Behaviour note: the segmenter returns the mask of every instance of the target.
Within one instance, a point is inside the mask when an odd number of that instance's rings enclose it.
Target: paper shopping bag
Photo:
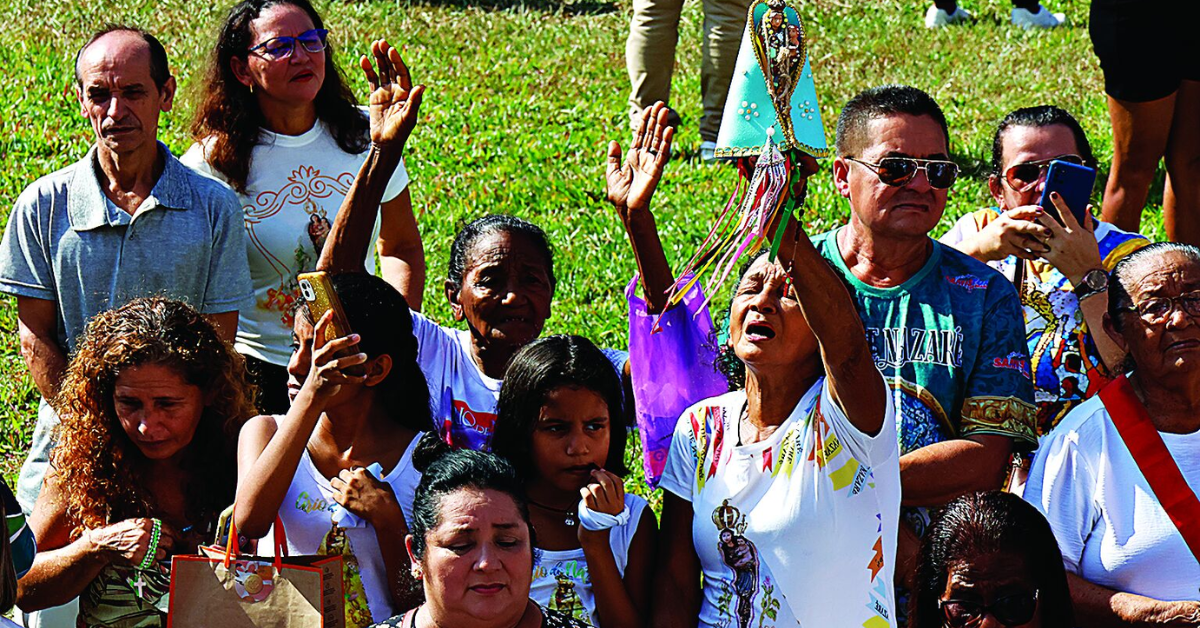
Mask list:
[[[171,587],[168,628],[344,628],[342,573],[341,556],[288,556],[284,528],[278,518],[274,527],[274,558],[237,554],[237,532],[232,532],[227,548],[201,547],[199,555],[178,555],[172,559]]]

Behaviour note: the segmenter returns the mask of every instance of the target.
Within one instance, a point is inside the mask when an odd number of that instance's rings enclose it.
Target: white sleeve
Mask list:
[[[410,181],[403,159],[401,159],[390,179],[385,191],[382,202],[390,202],[400,195],[408,186]]]
[[[1044,440],[1035,457],[1027,481],[1023,497],[1045,515],[1058,543],[1064,566],[1071,573],[1080,574],[1082,555],[1087,541],[1102,511],[1093,499],[1096,488],[1095,476],[1088,464],[1083,449],[1079,443],[1079,432],[1069,429],[1056,429]]]
[[[693,502],[696,470],[698,462],[697,440],[694,429],[704,430],[706,426],[693,422],[700,420],[701,413],[696,411],[704,406],[693,406],[684,412],[678,420],[672,437],[659,486],[664,489],[689,502]]]
[[[881,429],[876,435],[872,436],[861,431],[851,423],[844,411],[832,396],[828,378],[822,381],[820,404],[820,411],[831,425],[834,432],[845,444],[855,458],[874,466],[899,455],[893,396],[885,380],[884,387],[886,401]],[[879,377],[883,380],[883,375],[876,370]]]
[[[418,364],[426,378],[430,392],[431,410],[435,423],[442,417],[441,398],[442,391],[451,383],[456,339],[453,331],[442,327],[418,312],[410,310],[413,334],[418,343]]]
[[[205,148],[203,142],[195,142],[179,159],[181,163],[198,173],[226,184],[228,184],[227,180],[209,164],[205,156]]]
[[[951,228],[937,240],[946,245],[956,248],[965,238],[978,232],[973,214],[968,214],[959,218]]]

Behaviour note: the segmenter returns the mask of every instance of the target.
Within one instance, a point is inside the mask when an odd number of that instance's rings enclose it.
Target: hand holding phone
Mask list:
[[[307,303],[312,320],[315,325],[328,311],[333,310],[333,318],[322,341],[326,343],[340,337],[345,337],[352,333],[339,298],[328,274],[322,271],[298,274],[298,281],[301,294]]]
[[[1062,225],[1063,221],[1055,205],[1051,200],[1051,193],[1057,192],[1070,210],[1079,225],[1085,225],[1088,205],[1097,174],[1095,169],[1065,161],[1053,160],[1050,164],[1039,204],[1045,212],[1052,216]]]

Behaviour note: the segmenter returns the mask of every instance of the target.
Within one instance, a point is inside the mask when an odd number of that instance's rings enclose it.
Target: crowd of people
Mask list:
[[[859,92],[841,108],[830,175],[851,209],[844,227],[812,235],[788,212],[775,217],[776,249],[750,256],[738,272],[723,331],[651,355],[600,348],[581,335],[542,335],[556,291],[554,246],[541,227],[512,215],[487,215],[465,223],[454,238],[443,283],[454,321],[436,321],[420,312],[428,268],[403,157],[424,96],[395,48],[380,39],[359,62],[372,91],[360,109],[333,57],[326,23],[307,0],[243,0],[229,11],[209,61],[191,149],[179,160],[158,140],[159,116],[172,108],[176,87],[165,51],[152,33],[115,25],[94,33],[75,57],[78,98],[96,138],[83,160],[37,180],[16,200],[0,248],[0,290],[17,298],[22,355],[42,396],[33,445],[14,496],[4,490],[7,533],[0,541],[0,611],[17,605],[24,626],[146,627],[168,625],[174,556],[197,554],[205,544],[249,546],[285,527],[289,554],[340,556],[345,626],[599,627],[968,626],[1200,626],[1200,388],[1200,249],[1184,243],[1157,243],[1069,206],[1059,194],[1039,205],[1051,161],[1098,165],[1078,120],[1061,108],[1041,104],[1010,112],[995,130],[987,206],[962,218],[939,240],[932,239],[957,176],[946,118],[933,98],[913,86],[884,85]],[[651,207],[670,159],[676,121],[660,101],[637,112],[632,139],[608,146],[606,193],[637,260],[629,322],[687,308],[678,325],[712,326],[704,298],[670,305],[675,279]],[[627,491],[627,454],[650,396],[645,373],[685,362],[722,376],[720,394],[695,395],[667,425],[660,521],[644,498]],[[300,294],[300,273],[325,272],[341,307],[322,312]],[[801,196],[819,164],[804,155],[791,194]]]

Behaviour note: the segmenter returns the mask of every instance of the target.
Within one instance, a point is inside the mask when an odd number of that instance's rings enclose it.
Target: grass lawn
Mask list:
[[[581,333],[605,347],[627,345],[623,288],[634,268],[619,220],[603,200],[603,151],[612,138],[627,144],[627,77],[623,60],[630,5],[599,0],[461,3],[317,0],[343,68],[349,68],[371,39],[384,36],[401,47],[416,80],[428,85],[422,120],[407,155],[414,202],[425,241],[431,279],[425,296],[426,310],[437,320],[450,321],[440,287],[453,234],[460,223],[487,213],[506,212],[529,218],[546,228],[557,250],[558,294],[547,332]],[[941,233],[956,217],[988,202],[985,181],[992,130],[1005,113],[1017,107],[1050,103],[1067,108],[1080,118],[1103,164],[1112,154],[1100,72],[1087,33],[1088,0],[1050,0],[1053,10],[1066,12],[1071,25],[1051,32],[1024,32],[1010,27],[1008,0],[963,0],[979,19],[971,26],[933,32],[922,28],[925,0],[802,0],[812,63],[829,142],[840,105],[863,88],[887,82],[911,83],[935,95],[950,121],[954,157],[966,171],[951,194]],[[115,21],[143,25],[163,40],[182,89],[174,110],[166,116],[160,138],[178,155],[191,144],[187,132],[210,42],[229,0],[214,6],[194,0],[8,0],[0,8],[9,35],[0,44],[0,90],[6,100],[0,119],[0,222],[20,191],[38,177],[77,160],[88,148],[91,133],[74,100],[72,62],[76,49],[99,24]],[[698,2],[688,2],[683,15],[672,102],[685,120],[655,207],[671,261],[680,265],[697,244],[734,187],[735,171],[698,161],[700,33],[703,16]],[[19,357],[15,300],[0,299],[0,473],[11,483],[27,446],[38,398]],[[811,234],[844,222],[850,208],[835,194],[827,168],[811,182],[806,219]],[[1161,182],[1143,226],[1148,234],[1161,239]],[[366,82],[356,70],[349,74],[357,93],[365,99]]]

